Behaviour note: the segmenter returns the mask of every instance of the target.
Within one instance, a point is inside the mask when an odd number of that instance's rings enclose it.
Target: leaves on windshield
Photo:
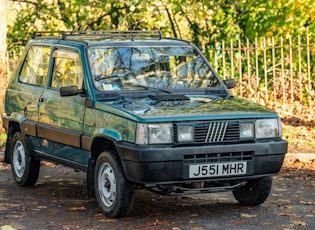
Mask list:
[[[97,88],[102,89],[105,87],[99,87],[98,84],[108,84],[107,78],[122,85],[127,84],[132,84],[149,88],[168,89],[206,88],[215,87],[219,86],[219,81],[203,58],[195,53],[194,49],[191,47],[124,47],[115,48],[97,47],[89,49],[89,54],[92,73],[94,77],[94,81]]]

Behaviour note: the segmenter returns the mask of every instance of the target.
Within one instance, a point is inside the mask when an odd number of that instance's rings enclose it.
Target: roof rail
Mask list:
[[[35,31],[32,35],[32,39],[41,38],[49,38],[53,37],[56,38],[60,38],[64,40],[66,38],[65,33],[67,32],[63,31]]]
[[[37,31],[33,33],[32,37],[33,39],[40,38],[58,38],[63,40],[70,39],[80,39],[80,37],[87,37],[91,39],[94,38],[98,38],[102,37],[107,38],[128,38],[132,40],[137,39],[135,38],[149,39],[151,38],[162,39],[163,36],[160,30],[132,30],[124,31],[107,30],[103,31]]]

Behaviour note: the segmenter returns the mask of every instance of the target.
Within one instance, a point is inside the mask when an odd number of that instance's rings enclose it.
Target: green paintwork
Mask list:
[[[109,107],[105,105],[98,105],[98,102],[94,109],[87,108],[86,113],[84,125],[84,132],[87,133],[92,134],[95,136],[102,136],[112,140],[121,141],[134,142],[135,138],[136,122],[127,118],[131,116],[126,113],[127,117],[123,117],[123,113],[115,114],[111,113],[111,108],[117,111],[117,109]],[[92,127],[92,123],[94,123],[96,127]]]
[[[37,121],[38,119],[38,101],[43,91],[43,88],[35,86],[22,84],[14,83],[18,87],[20,91],[16,91],[14,88],[8,88],[6,95],[6,101],[10,103],[6,103],[6,112],[10,114],[16,112],[22,114],[25,118],[33,121]]]
[[[157,102],[148,98],[142,99],[134,99],[132,103],[125,103],[122,101],[119,103],[111,103],[111,106],[120,110],[117,114],[122,114],[123,110],[127,116],[133,115],[137,121],[141,122],[174,121],[190,120],[211,119],[255,118],[272,117],[278,117],[278,115],[273,111],[267,108],[249,101],[244,100],[240,98],[234,98],[234,100],[219,98],[215,98],[208,96],[203,95],[199,96],[190,96],[190,100],[186,101],[164,102]]]
[[[39,116],[39,122],[60,127],[77,131],[82,131],[83,122],[84,116],[85,106],[84,104],[85,98],[79,96],[69,97],[60,97],[59,91],[53,90],[45,90],[42,96],[43,100],[40,107]]]
[[[238,98],[231,100],[219,98],[215,99],[208,96],[192,96],[190,101],[178,102],[163,102],[157,103],[149,99],[135,99],[133,103],[125,104],[122,100],[120,103],[116,102],[96,102],[95,109],[86,108],[86,113],[84,127],[84,132],[98,136],[106,137],[112,140],[120,141],[135,142],[136,122],[156,122],[198,120],[202,119],[206,120],[213,119],[241,119],[275,117],[279,117],[276,113],[269,109],[254,103]],[[93,122],[96,127],[91,127]]]

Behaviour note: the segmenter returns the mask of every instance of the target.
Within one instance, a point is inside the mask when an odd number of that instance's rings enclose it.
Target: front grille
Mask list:
[[[194,127],[194,142],[197,143],[210,143],[231,142],[238,142],[240,138],[240,133],[239,122],[237,121],[216,121],[214,122],[199,122],[193,123]],[[174,135],[176,141],[177,139],[177,127],[181,124],[175,124]]]
[[[235,152],[223,153],[203,154],[198,154],[185,155],[184,158],[184,164],[193,164],[212,163],[228,162],[245,161],[249,161],[253,159],[253,154],[255,154],[251,151],[247,151],[249,152]]]

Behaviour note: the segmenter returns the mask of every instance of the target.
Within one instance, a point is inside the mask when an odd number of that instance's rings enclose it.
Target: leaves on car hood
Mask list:
[[[179,116],[196,115],[206,115],[229,114],[245,114],[270,113],[274,113],[273,111],[264,107],[249,101],[244,100],[239,98],[235,98],[231,100],[218,97],[211,97],[207,95],[201,95],[195,96],[188,95],[190,100],[177,100],[161,101],[150,99],[149,97],[141,98],[135,98],[123,97],[120,101],[112,102],[112,106],[124,111],[131,113],[142,118],[151,117]]]

